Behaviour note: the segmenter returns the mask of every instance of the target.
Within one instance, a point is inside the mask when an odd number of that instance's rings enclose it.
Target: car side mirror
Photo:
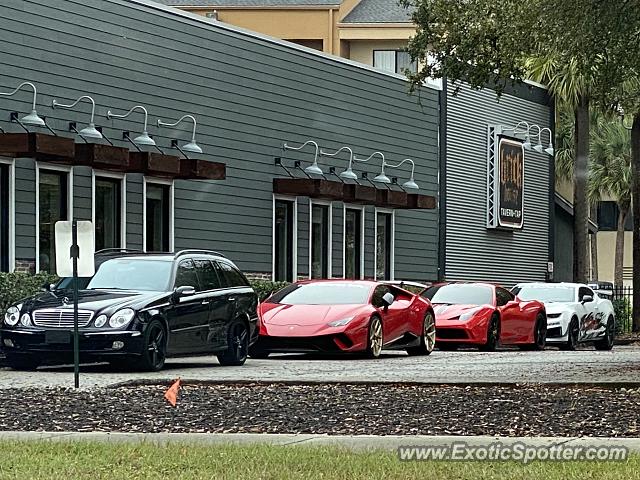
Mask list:
[[[383,295],[382,300],[384,308],[387,309],[395,300],[395,299],[394,295],[388,292]]]
[[[584,295],[582,298],[582,303],[594,302],[592,301],[594,300],[593,296],[589,295]]]
[[[177,302],[178,301],[182,298],[191,296],[195,295],[195,288],[191,286],[182,286],[176,288],[173,293],[173,300]]]
[[[52,284],[46,283],[42,285],[41,290],[41,291],[46,292],[51,292],[55,290],[55,284],[51,283]]]

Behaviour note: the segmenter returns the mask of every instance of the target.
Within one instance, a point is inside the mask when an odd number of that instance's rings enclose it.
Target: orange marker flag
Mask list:
[[[181,381],[179,377],[166,391],[164,395],[165,399],[175,408],[177,401],[177,397],[180,387]]]

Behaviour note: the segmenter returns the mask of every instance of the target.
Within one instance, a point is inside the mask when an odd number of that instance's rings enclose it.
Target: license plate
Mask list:
[[[45,343],[54,344],[66,344],[70,343],[71,339],[71,333],[68,331],[45,331]]]

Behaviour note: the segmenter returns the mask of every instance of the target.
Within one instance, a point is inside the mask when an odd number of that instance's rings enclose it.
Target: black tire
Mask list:
[[[270,353],[269,351],[265,351],[258,345],[255,344],[250,347],[249,348],[249,355],[251,358],[258,359],[265,359],[269,357]]]
[[[407,353],[412,356],[425,355],[429,355],[435,347],[436,330],[435,323],[435,318],[433,312],[428,311],[423,319],[422,334],[420,338],[420,344],[419,346],[407,348]]]
[[[446,343],[441,342],[437,344],[438,349],[442,351],[455,351],[458,349],[459,345],[454,343],[450,343],[446,342]]]
[[[519,345],[520,349],[524,350],[537,351],[541,351],[545,349],[546,345],[546,339],[547,325],[546,316],[541,312],[536,315],[536,322],[534,326],[534,343],[525,345]]]
[[[157,319],[153,319],[146,327],[143,334],[143,349],[139,364],[140,369],[144,371],[158,371],[163,368],[166,360],[167,333],[163,323]]]
[[[367,336],[367,347],[365,353],[368,358],[379,358],[384,344],[382,320],[378,316],[374,316],[370,319]]]
[[[610,350],[613,348],[615,332],[615,322],[613,316],[610,316],[607,321],[606,329],[604,338],[595,342],[594,345],[597,350],[601,350],[605,351]]]
[[[228,348],[222,353],[217,356],[219,363],[224,366],[240,366],[244,364],[248,356],[249,338],[249,332],[246,323],[243,321],[239,320],[232,323],[229,327],[227,332],[228,338],[227,342]]]
[[[560,346],[561,350],[571,351],[575,351],[578,345],[579,332],[579,328],[578,319],[575,317],[573,317],[570,322],[568,329],[568,338],[566,342]]]
[[[5,361],[6,365],[15,370],[24,371],[35,371],[41,363],[40,359],[33,355],[29,354],[7,354]]]
[[[487,339],[485,343],[480,348],[480,350],[485,351],[495,351],[499,344],[500,334],[500,320],[498,315],[494,313],[494,314],[491,318],[487,331]]]

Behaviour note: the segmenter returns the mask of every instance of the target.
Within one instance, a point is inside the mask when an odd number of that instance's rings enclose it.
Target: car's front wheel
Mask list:
[[[610,350],[613,348],[614,340],[615,328],[615,324],[613,316],[610,316],[608,319],[605,332],[605,336],[600,340],[596,341],[594,345],[597,350]]]
[[[488,328],[487,333],[486,341],[480,348],[481,350],[486,351],[495,351],[499,344],[500,332],[500,319],[498,315],[494,314],[491,318]]]
[[[6,365],[15,370],[28,371],[33,371],[37,369],[41,362],[36,356],[29,354],[7,354],[5,361]]]
[[[144,333],[143,351],[140,360],[140,368],[145,371],[159,371],[164,367],[166,356],[167,336],[165,328],[162,322],[157,319],[153,319],[147,326]]]
[[[370,358],[378,358],[381,353],[383,345],[383,331],[381,319],[377,316],[373,316],[369,322],[367,343],[366,356]]]
[[[561,347],[561,349],[569,351],[575,351],[578,345],[579,333],[579,328],[578,319],[575,317],[573,317],[570,322],[568,329],[568,335],[567,340]]]
[[[217,356],[219,363],[224,366],[240,366],[244,364],[247,358],[249,343],[249,331],[244,321],[237,321],[230,325],[227,333],[228,337],[227,350]]]
[[[423,322],[423,328],[422,335],[420,339],[420,345],[415,347],[408,348],[406,352],[410,355],[429,355],[433,350],[435,346],[436,331],[434,314],[430,311],[428,311],[425,316]]]

